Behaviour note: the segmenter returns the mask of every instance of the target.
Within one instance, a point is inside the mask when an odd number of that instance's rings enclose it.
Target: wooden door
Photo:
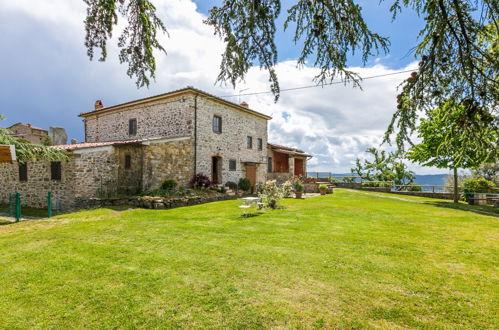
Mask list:
[[[246,178],[249,179],[250,182],[253,187],[256,183],[256,165],[246,165]]]

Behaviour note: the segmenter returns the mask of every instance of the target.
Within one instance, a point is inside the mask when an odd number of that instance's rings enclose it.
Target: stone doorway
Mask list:
[[[211,180],[215,183],[217,184],[221,183],[221,169],[222,161],[221,157],[213,156],[212,159],[212,173]]]

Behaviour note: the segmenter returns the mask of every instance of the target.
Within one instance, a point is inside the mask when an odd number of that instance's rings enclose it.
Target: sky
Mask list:
[[[126,75],[126,66],[119,63],[117,44],[118,29],[109,43],[108,58],[105,62],[89,61],[84,44],[84,21],[86,10],[83,0],[1,0],[0,5],[0,34],[2,38],[0,45],[0,113],[7,118],[0,126],[6,127],[17,122],[27,122],[40,127],[59,126],[66,127],[69,137],[82,141],[84,137],[82,120],[78,117],[79,113],[92,110],[95,100],[101,99],[105,107],[189,86],[193,86],[216,95],[235,95],[269,90],[267,73],[256,67],[252,68],[244,81],[234,88],[215,83],[219,70],[224,44],[213,33],[213,28],[202,23],[209,9],[221,1],[197,0],[153,0],[170,36],[160,35],[161,42],[167,51],[167,56],[158,52],[156,79],[148,88],[137,89],[135,82]],[[269,126],[269,142],[300,148],[314,155],[308,166],[308,171],[348,172],[357,158],[364,158],[366,148],[379,146],[396,106],[397,87],[409,74],[405,73],[364,81],[361,89],[343,84],[284,92],[276,104],[271,94],[230,97],[229,101],[249,103],[250,108],[272,116]],[[393,23],[388,9],[390,2],[386,1],[379,5],[377,0],[356,1],[362,6],[365,20],[374,31],[390,38],[391,44],[390,53],[372,57],[364,66],[356,54],[349,59],[350,69],[365,77],[396,72],[415,68],[417,60],[410,51],[417,45],[417,37],[422,21],[408,8]],[[296,64],[300,45],[293,45],[291,31],[281,32],[276,36],[279,58],[277,69],[281,89],[314,85],[313,78],[319,71],[308,65],[299,69]],[[444,170],[411,164],[410,168],[419,174],[448,173]],[[283,1],[283,13],[292,1]],[[282,25],[284,18],[282,14],[278,23]]]

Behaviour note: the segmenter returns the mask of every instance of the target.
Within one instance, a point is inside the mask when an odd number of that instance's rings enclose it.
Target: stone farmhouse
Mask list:
[[[246,103],[236,104],[191,87],[182,89],[105,108],[100,100],[96,101],[94,109],[80,114],[84,121],[85,142],[53,146],[70,154],[70,162],[35,161],[24,164],[0,163],[0,203],[7,201],[9,193],[17,191],[24,195],[23,204],[35,207],[45,207],[47,191],[52,191],[60,209],[78,208],[84,201],[96,197],[100,194],[119,193],[130,194],[157,189],[165,179],[176,179],[181,186],[188,186],[194,174],[203,173],[218,183],[237,182],[245,176],[253,184],[270,179],[283,181],[295,175],[305,175],[307,159],[311,156],[300,150],[268,143],[268,122],[271,117],[250,109]]]
[[[7,128],[11,133],[12,136],[30,141],[31,143],[38,144],[42,144],[49,138],[48,131],[42,128],[36,127],[28,123],[27,124],[21,123],[17,123]]]

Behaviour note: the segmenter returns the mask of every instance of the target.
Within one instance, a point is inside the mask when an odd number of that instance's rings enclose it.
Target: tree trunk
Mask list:
[[[457,168],[453,168],[454,176],[454,203],[458,203],[459,201],[458,181],[457,170]]]

